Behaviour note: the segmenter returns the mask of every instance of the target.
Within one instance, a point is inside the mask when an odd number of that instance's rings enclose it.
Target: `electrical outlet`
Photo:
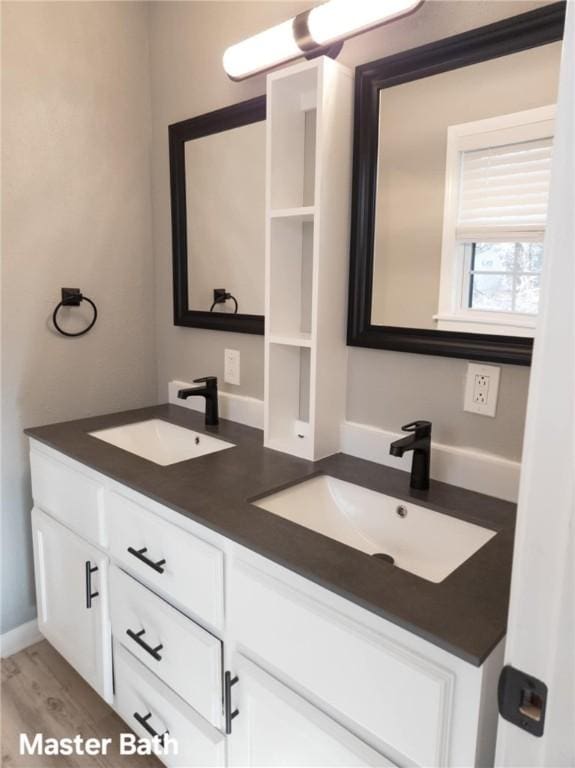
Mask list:
[[[488,416],[494,417],[496,413],[498,394],[501,367],[474,364],[470,363],[468,366],[464,402],[464,410],[470,412]]]
[[[224,358],[224,382],[234,385],[240,385],[240,354],[239,350],[225,349]]]
[[[484,374],[479,374],[474,374],[472,400],[474,405],[478,405],[485,406],[489,399],[490,377]]]

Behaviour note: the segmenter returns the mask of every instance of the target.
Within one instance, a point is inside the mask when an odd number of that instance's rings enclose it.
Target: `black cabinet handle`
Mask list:
[[[152,713],[150,712],[144,716],[140,715],[139,713],[135,712],[133,715],[134,719],[152,736],[158,739],[161,746],[163,746],[164,742],[165,736],[169,734],[168,730],[161,734],[157,733],[155,730],[148,722],[152,715]]]
[[[126,632],[127,635],[143,649],[156,660],[159,661],[163,658],[159,655],[159,651],[163,649],[163,645],[161,644],[153,648],[147,644],[144,640],[141,639],[142,635],[144,635],[146,630],[143,629],[136,633],[129,628]]]
[[[144,553],[148,552],[146,547],[137,550],[132,547],[128,547],[127,551],[139,560],[160,574],[164,573],[165,569],[161,566],[165,566],[166,560],[162,559],[156,562],[153,561],[146,557]]]
[[[232,731],[232,721],[239,713],[238,708],[232,711],[231,694],[231,689],[240,679],[236,676],[232,679],[231,674],[228,670],[224,677],[224,698],[225,720],[225,733],[229,735]]]
[[[92,593],[91,577],[94,572],[99,571],[97,566],[92,567],[91,563],[89,560],[85,562],[85,583],[86,605],[86,609],[91,609],[92,605],[92,599],[99,595],[98,591]]]

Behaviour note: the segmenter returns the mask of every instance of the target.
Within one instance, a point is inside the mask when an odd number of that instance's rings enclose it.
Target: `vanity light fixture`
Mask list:
[[[266,30],[228,48],[223,55],[223,66],[231,80],[242,80],[302,56],[309,58],[324,54],[334,58],[339,54],[344,40],[414,11],[423,0],[330,0],[301,13],[289,20]]]

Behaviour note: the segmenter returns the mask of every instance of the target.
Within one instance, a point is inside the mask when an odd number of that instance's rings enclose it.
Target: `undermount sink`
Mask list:
[[[126,425],[90,432],[91,436],[160,465],[165,466],[231,448],[234,444],[185,428],[170,423],[160,419],[153,419]]]
[[[368,554],[376,556],[429,581],[439,583],[462,564],[494,536],[496,532],[442,513],[407,502],[325,475],[320,475],[252,502],[257,506]]]

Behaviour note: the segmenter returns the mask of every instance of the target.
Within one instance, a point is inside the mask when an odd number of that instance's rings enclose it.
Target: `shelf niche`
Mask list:
[[[269,382],[269,394],[274,406],[270,413],[268,428],[268,446],[306,458],[309,454],[310,422],[310,385],[311,355],[310,348],[271,343],[268,350],[270,375]]]
[[[274,299],[270,306],[269,317],[270,335],[275,336],[299,337],[297,336],[311,337],[311,323],[313,280],[313,252],[314,226],[312,221],[302,219],[284,218],[270,221],[270,291]]]
[[[270,210],[300,208],[314,205],[315,198],[317,103],[317,70],[307,70],[288,78],[278,80],[271,106],[271,115],[270,122],[273,127],[273,149],[270,157]]]

